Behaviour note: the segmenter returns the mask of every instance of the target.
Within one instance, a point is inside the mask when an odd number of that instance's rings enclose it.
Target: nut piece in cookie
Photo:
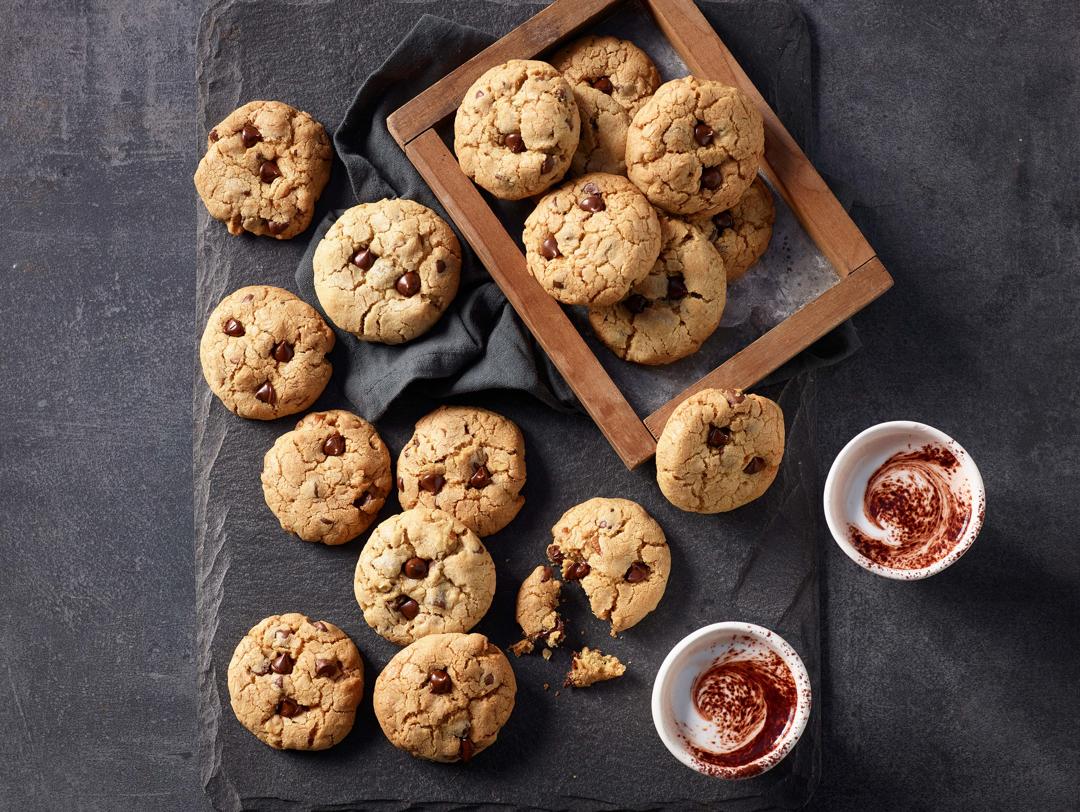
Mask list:
[[[552,63],[574,87],[587,86],[607,95],[626,110],[631,117],[656,90],[660,83],[659,73],[647,54],[631,42],[608,36],[586,36],[571,43],[558,51],[552,58]]]
[[[332,545],[348,542],[368,528],[375,519],[392,487],[389,451],[372,424],[342,409],[307,414],[293,430],[282,435],[265,455],[261,480],[266,503],[278,518],[282,528],[304,540]]]
[[[334,346],[335,336],[315,309],[288,291],[276,287],[257,285],[242,288],[226,296],[211,313],[200,342],[200,360],[205,379],[212,392],[232,411],[242,417],[265,420],[271,420],[305,410],[319,397],[331,375],[332,367],[326,356]]]
[[[195,187],[212,217],[224,222],[231,234],[249,233],[286,240],[305,230],[311,221],[316,203],[329,178],[332,156],[330,141],[323,127],[308,114],[278,101],[252,101],[240,107],[210,130],[206,150],[194,176]]]
[[[510,648],[518,656],[533,652],[536,642],[550,649],[559,646],[565,638],[564,621],[557,610],[560,600],[561,583],[555,578],[551,567],[542,565],[535,568],[522,584],[517,597],[516,608],[516,619],[524,634],[524,638]]]
[[[416,757],[441,762],[466,762],[495,742],[498,732],[510,717],[516,697],[516,680],[509,662],[503,653],[483,635],[454,633],[426,636],[397,652],[376,679],[373,697],[374,712],[384,733],[392,744]]]
[[[658,523],[637,503],[620,498],[593,498],[568,510],[552,529],[553,540],[547,551],[552,564],[560,566],[564,580],[579,581],[589,599],[592,611],[600,619],[610,621],[612,636],[635,625],[657,606],[665,590],[670,570],[670,551],[663,532]]]
[[[228,668],[228,686],[232,708],[240,723],[262,741],[275,749],[320,750],[330,747],[342,740],[351,730],[364,687],[363,664],[356,646],[342,630],[327,621],[312,621],[297,612],[267,617],[251,629],[237,645]]]
[[[575,652],[572,658],[571,665],[564,682],[564,687],[585,688],[598,682],[614,679],[622,676],[625,672],[626,668],[616,657],[602,654],[599,650],[583,647],[581,651]]]
[[[658,485],[667,499],[682,510],[701,513],[715,513],[733,510],[762,496],[775,480],[784,452],[785,433],[783,413],[775,402],[757,395],[745,395],[737,390],[707,389],[688,398],[673,411],[657,443],[656,464]]]
[[[765,254],[771,238],[776,214],[772,193],[761,177],[757,177],[732,208],[711,216],[698,216],[691,218],[690,222],[700,228],[722,257],[729,284],[740,278]]]
[[[571,171],[576,175],[597,172],[625,175],[625,146],[630,117],[626,109],[610,96],[586,84],[578,84],[573,89],[581,120],[581,133],[578,146],[572,160]]]

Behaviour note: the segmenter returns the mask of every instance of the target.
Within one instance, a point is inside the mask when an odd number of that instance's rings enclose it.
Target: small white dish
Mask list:
[[[749,778],[762,774],[780,762],[796,744],[804,730],[811,711],[811,690],[809,676],[799,655],[782,637],[763,627],[743,622],[722,622],[703,627],[682,639],[669,653],[661,665],[654,682],[651,704],[653,721],[660,738],[669,751],[683,764],[705,775],[729,779]],[[776,743],[768,752],[738,768],[720,767],[699,760],[690,750],[693,737],[710,735],[707,729],[711,724],[696,711],[693,695],[696,680],[720,658],[740,647],[760,647],[777,655],[791,673],[796,687],[795,709]]]
[[[872,426],[854,437],[838,454],[831,467],[824,486],[823,504],[827,524],[834,539],[843,552],[860,566],[873,573],[896,580],[919,580],[940,572],[954,563],[970,548],[981,529],[985,511],[985,488],[979,469],[964,448],[945,433],[928,425],[912,421],[890,421]],[[869,480],[883,463],[895,454],[921,448],[928,445],[945,446],[960,463],[955,475],[956,485],[965,490],[970,503],[971,516],[960,538],[947,554],[927,566],[916,569],[897,568],[876,562],[862,554],[850,541],[850,528],[867,529],[868,523],[864,508],[864,496]]]

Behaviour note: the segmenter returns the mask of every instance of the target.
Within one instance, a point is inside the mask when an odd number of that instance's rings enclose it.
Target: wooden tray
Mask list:
[[[547,294],[527,270],[525,257],[435,129],[455,111],[468,88],[485,71],[508,60],[532,58],[567,39],[625,0],[557,0],[388,116],[387,128],[433,191],[501,289],[627,467],[632,469],[655,454],[656,440],[673,409],[688,396],[707,387],[750,387],[891,288],[892,279],[873,249],[692,0],[642,0],[656,25],[695,76],[740,87],[757,106],[764,120],[765,154],[761,169],[835,270],[840,281],[641,420],[557,301]]]

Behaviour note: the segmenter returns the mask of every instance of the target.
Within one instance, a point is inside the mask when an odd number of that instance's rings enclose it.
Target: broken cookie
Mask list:
[[[535,568],[522,584],[518,594],[516,608],[516,619],[524,634],[524,638],[509,648],[518,656],[531,653],[537,642],[550,649],[556,647],[565,639],[564,622],[557,610],[560,599],[561,584],[553,575],[551,567],[542,565]]]
[[[592,685],[597,682],[618,678],[625,673],[626,668],[616,657],[604,654],[597,650],[583,647],[581,651],[574,653],[569,670],[564,682],[564,687],[584,688]]]

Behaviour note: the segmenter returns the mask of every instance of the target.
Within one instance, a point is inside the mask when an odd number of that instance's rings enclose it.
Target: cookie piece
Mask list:
[[[290,431],[281,436],[265,454],[261,480],[265,501],[280,522],[283,529],[306,541],[335,545],[350,541],[369,527],[382,507],[392,485],[389,451],[372,424],[342,409],[308,414]]]
[[[375,714],[384,733],[392,744],[416,757],[442,762],[466,762],[492,744],[513,710],[517,688],[514,673],[505,655],[481,634],[447,633],[424,637],[398,652],[376,679],[373,697]]]
[[[200,361],[207,384],[226,407],[242,417],[269,420],[303,411],[317,399],[331,376],[332,366],[326,356],[335,344],[334,334],[315,309],[288,291],[272,286],[257,285],[241,288],[225,297],[210,315],[200,342]]]
[[[610,96],[586,84],[580,84],[573,88],[581,119],[580,139],[571,164],[572,174],[579,175],[591,172],[599,172],[613,174],[625,174],[625,146],[630,117],[626,109]]]
[[[476,534],[445,511],[420,506],[407,510],[380,523],[363,548],[355,569],[354,594],[367,622],[379,635],[399,645],[405,645],[430,634],[468,631],[484,616],[491,604],[496,582],[495,567],[490,555]]]
[[[757,395],[745,395],[737,390],[706,389],[688,398],[677,407],[668,420],[657,443],[656,459],[657,479],[661,491],[671,503],[682,510],[700,513],[713,513],[730,511],[760,497],[774,481],[783,456],[785,437],[783,412],[775,402]]]
[[[609,96],[627,111],[631,118],[656,90],[660,83],[659,73],[647,54],[631,42],[608,36],[587,36],[564,47],[553,56],[552,63],[573,86],[589,86]]]
[[[611,305],[626,297],[631,287],[647,275],[659,254],[661,242],[659,222],[655,211],[642,194],[625,178],[612,174],[592,173],[565,184],[544,197],[526,220],[523,236],[528,269],[550,295],[567,305]]]
[[[756,177],[764,151],[764,133],[761,115],[741,90],[716,82],[700,81],[690,76],[665,83],[634,117],[627,136],[626,160],[628,176],[646,195],[653,204],[672,213],[712,215],[733,207]]]
[[[400,454],[397,466],[399,499],[404,509],[420,505],[439,508],[451,514],[481,537],[497,533],[515,517],[525,501],[520,492],[526,481],[524,438],[516,425],[508,419],[486,409],[456,406],[442,406],[418,421],[413,435]]]
[[[229,232],[235,236],[245,232],[285,240],[305,231],[311,221],[316,203],[329,178],[333,152],[324,127],[307,114],[279,101],[252,101],[235,110],[209,132],[206,151],[198,166],[194,178],[195,187],[212,217],[225,223]]]
[[[267,617],[252,628],[238,644],[228,667],[227,679],[232,709],[240,723],[264,743],[276,749],[323,750],[340,742],[353,727],[357,707],[362,697],[364,684],[362,660],[356,646],[342,630],[327,621],[311,621],[299,612]]]
[[[726,301],[726,284],[723,263],[717,251],[699,229],[679,219],[662,216],[660,220],[662,237],[661,253],[650,273],[633,287],[630,296],[622,302],[602,308],[589,308],[589,321],[597,337],[619,357],[642,364],[654,365],[670,363],[694,353],[719,326]]]
[[[561,583],[554,577],[551,567],[540,565],[523,581],[517,596],[515,617],[525,637],[510,648],[518,656],[533,652],[536,642],[548,648],[555,648],[565,639],[564,622],[557,610],[560,600]]]
[[[456,113],[454,149],[463,172],[497,198],[516,200],[540,193],[562,177],[569,167],[579,140],[579,113],[571,88],[563,77],[549,64],[535,60],[512,60],[486,71],[468,90]]]
[[[765,182],[758,176],[733,207],[716,215],[692,217],[690,222],[700,228],[722,257],[728,282],[732,282],[742,277],[760,258],[765,252],[771,239],[776,212],[772,194]]]
[[[432,210],[409,199],[386,199],[349,208],[331,227],[317,247],[313,259],[314,285],[320,304],[333,323],[363,340],[397,345],[423,334],[438,320],[458,291],[462,253],[458,239],[450,227]]]
[[[670,570],[670,551],[663,532],[658,523],[636,502],[618,498],[593,498],[568,510],[552,529],[553,542],[547,549],[549,560],[560,567],[564,580],[581,582],[595,616],[611,622],[611,636],[634,626],[656,607],[664,593]]]
[[[569,670],[564,681],[564,687],[585,688],[598,682],[614,679],[622,676],[625,672],[626,668],[616,657],[602,654],[600,651],[584,646],[581,651],[574,653]]]

